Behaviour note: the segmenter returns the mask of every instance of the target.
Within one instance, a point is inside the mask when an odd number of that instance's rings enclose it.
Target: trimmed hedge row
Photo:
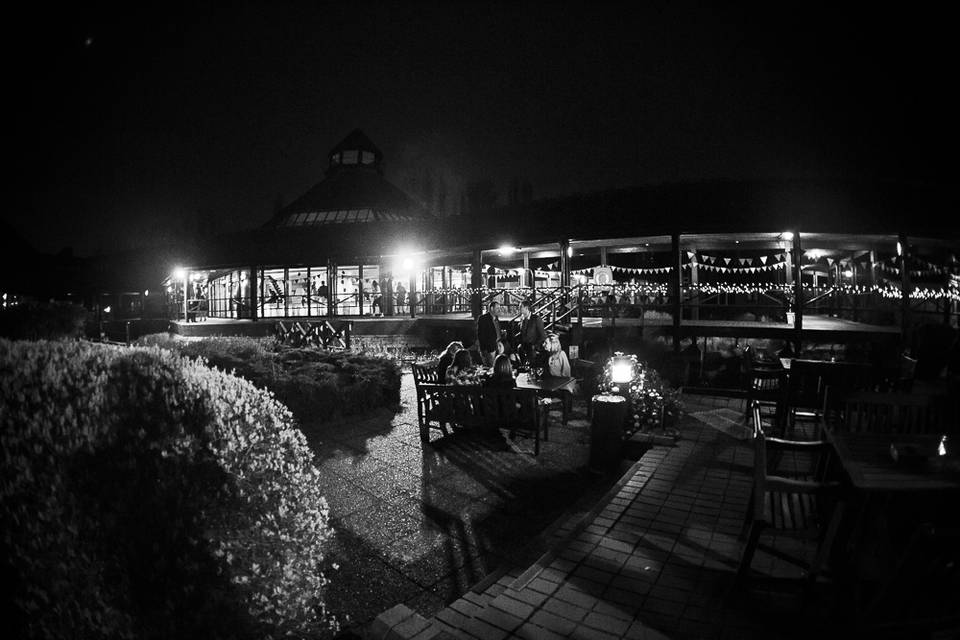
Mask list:
[[[0,517],[6,586],[14,588],[13,635],[50,638],[81,637],[273,637],[309,634],[336,626],[324,611],[322,561],[330,530],[327,510],[310,450],[289,411],[268,393],[255,388],[252,383],[159,348],[123,348],[82,342],[0,342]]]
[[[346,351],[328,351],[306,348],[275,346],[271,340],[246,337],[216,337],[193,341],[175,340],[163,334],[144,338],[143,343],[161,346],[191,357],[202,357],[211,365],[227,371],[232,371],[261,388],[271,391],[301,420],[328,420],[335,417],[362,413],[378,407],[392,407],[399,404],[401,371],[397,363],[387,357]]]

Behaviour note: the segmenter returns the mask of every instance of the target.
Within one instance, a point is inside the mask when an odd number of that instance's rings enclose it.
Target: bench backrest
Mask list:
[[[494,427],[529,428],[536,429],[538,417],[537,396],[535,390],[527,389],[485,387],[478,385],[447,385],[424,383],[418,386],[423,395],[425,418],[429,421],[449,422],[466,426],[479,425]]]

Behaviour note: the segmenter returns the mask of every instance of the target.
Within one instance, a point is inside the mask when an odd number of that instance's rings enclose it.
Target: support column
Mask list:
[[[364,314],[364,304],[363,306],[364,292],[363,265],[361,260],[358,266],[358,300],[357,298],[358,305],[358,313],[361,318]]]
[[[284,282],[283,286],[284,306],[284,318],[289,318],[289,299],[290,295],[289,274],[289,268],[284,266],[283,275],[283,280]]]
[[[523,252],[523,281],[520,286],[527,287],[533,287],[534,276],[530,270],[530,265],[529,252]]]
[[[670,295],[672,300],[673,350],[676,354],[681,351],[680,336],[682,310],[681,291],[682,277],[680,242],[680,236],[678,232],[671,235],[671,264],[673,268],[673,272],[670,281]]]
[[[312,317],[312,305],[313,301],[312,299],[314,294],[311,270],[311,267],[307,266],[307,279],[306,283],[307,301],[307,317]]]
[[[480,291],[483,281],[481,249],[474,249],[472,253],[471,262],[471,314],[474,319],[478,318],[482,313],[481,304],[481,295]]]
[[[696,253],[691,257],[690,282],[692,288],[696,289],[696,285],[698,284],[698,264],[696,260]],[[691,306],[691,320],[699,320],[699,292],[694,297]]]
[[[250,269],[250,293],[251,317],[252,321],[257,322],[259,315],[259,307],[258,270],[256,266],[252,266]]]
[[[570,256],[567,254],[570,248],[570,244],[569,240],[565,239],[559,242],[560,248],[560,286],[567,289],[570,285]]]
[[[608,259],[607,248],[606,246],[600,246],[600,262],[601,266],[607,266]]]
[[[394,301],[392,275],[392,270],[385,265],[381,259],[379,265],[381,301],[381,311],[385,317],[393,316],[395,310]]]
[[[908,254],[909,252],[907,235],[901,232],[898,236],[899,240],[899,257],[898,262],[901,273],[901,327],[902,345],[908,348],[911,344],[911,324],[910,295],[912,287],[909,271]]]
[[[408,281],[408,302],[411,318],[416,318],[416,313],[417,283],[418,275],[415,270],[410,273]]]
[[[794,272],[794,310],[795,314],[794,325],[794,354],[799,357],[801,351],[802,343],[803,312],[804,306],[802,286],[802,252],[801,235],[799,231],[795,231],[793,238],[793,259],[796,265]]]
[[[327,313],[328,319],[337,315],[337,296],[338,292],[337,281],[337,269],[336,264],[328,258],[327,265],[328,298]]]

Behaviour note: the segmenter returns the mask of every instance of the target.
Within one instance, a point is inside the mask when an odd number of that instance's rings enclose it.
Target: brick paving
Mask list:
[[[570,421],[564,428],[554,422],[537,458],[529,454],[534,442],[529,437],[510,442],[503,437],[471,433],[431,434],[432,444],[424,446],[419,439],[413,378],[408,372],[402,376],[400,412],[382,411],[362,419],[303,424],[303,429],[314,452],[335,530],[325,572],[331,581],[326,594],[327,606],[347,630],[358,632],[381,612],[398,603],[429,618],[485,579],[494,579],[510,566],[529,566],[548,546],[542,535],[558,520],[587,512],[617,479],[617,475],[599,479],[584,471],[589,453],[589,429],[582,400],[576,404]]]
[[[752,582],[746,589],[730,589],[743,546],[739,539],[751,487],[752,451],[748,443],[714,429],[689,416],[682,423],[682,438],[674,447],[652,447],[587,515],[569,520],[552,532],[552,547],[532,565],[518,565],[494,583],[480,585],[436,614],[426,626],[418,626],[417,638],[748,638],[805,637],[828,629],[819,590],[805,600],[791,584],[785,588]],[[801,578],[801,570],[759,550],[752,566],[761,578]],[[689,396],[684,403],[688,413],[728,406],[742,411],[741,401]],[[814,552],[814,541],[766,535],[763,540],[808,556]],[[370,637],[403,637],[402,628],[379,625]]]

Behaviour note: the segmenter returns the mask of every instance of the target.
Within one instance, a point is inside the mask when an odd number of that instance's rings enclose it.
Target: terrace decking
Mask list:
[[[813,315],[803,317],[803,340],[821,343],[832,342],[836,343],[897,340],[900,335],[900,327],[867,324],[839,318]],[[468,312],[439,315],[422,315],[415,318],[396,316],[384,318],[338,316],[337,321],[352,321],[354,335],[416,335],[421,327],[442,327],[472,331],[476,324]],[[702,336],[793,340],[795,336],[793,325],[753,321],[685,320],[680,325],[681,337]],[[187,337],[201,337],[217,335],[242,335],[261,336],[272,335],[274,320],[267,318],[256,321],[210,318],[203,322],[171,321],[171,329],[175,334]],[[606,331],[613,327],[641,329],[669,335],[673,333],[672,320],[668,317],[641,318],[618,317],[614,318],[583,317],[584,332]],[[288,324],[296,320],[316,322],[328,319],[324,317],[309,317],[285,319]]]

